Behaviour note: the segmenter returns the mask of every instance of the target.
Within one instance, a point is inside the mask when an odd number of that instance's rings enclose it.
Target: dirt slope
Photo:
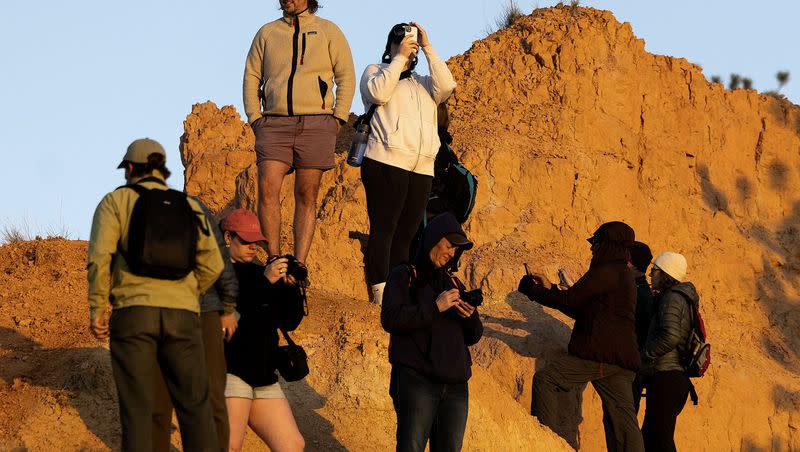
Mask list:
[[[502,311],[479,346],[480,362],[524,408],[530,403],[530,378],[534,368],[565,349],[570,324],[551,311],[531,306],[513,294],[523,261],[552,273],[561,264],[580,275],[590,256],[584,239],[602,222],[617,219],[629,222],[656,253],[669,249],[685,254],[690,262],[689,278],[697,285],[714,349],[714,363],[709,375],[697,383],[702,405],[687,408],[678,425],[678,445],[692,450],[745,449],[799,449],[800,378],[799,300],[800,242],[797,225],[800,215],[800,107],[747,89],[731,91],[706,81],[699,67],[683,59],[649,54],[627,24],[618,23],[610,12],[559,7],[537,10],[511,27],[474,43],[471,49],[447,62],[460,85],[450,103],[455,147],[480,180],[478,203],[466,229],[478,245],[467,257],[462,270],[473,286],[481,285],[497,309]],[[341,163],[324,177],[319,212],[319,225],[310,264],[316,286],[344,296],[366,298],[362,267],[364,239],[368,229],[359,172]],[[187,176],[187,182],[203,187],[202,196],[212,204],[255,207],[254,154],[232,156],[233,142],[210,145],[202,135],[187,135],[185,151],[218,162],[226,161],[238,175],[234,188],[226,181],[226,191],[205,197],[212,179]],[[581,399],[573,398],[572,405],[582,404],[585,423],[565,418],[577,431],[570,443],[595,451],[603,445],[597,398],[590,388]],[[186,122],[216,124],[218,114],[213,104],[198,105]],[[289,243],[290,183],[284,187],[284,243]],[[342,136],[339,152],[346,149],[347,137]]]
[[[117,450],[119,446],[119,424],[107,345],[93,341],[87,330],[86,280],[85,263],[86,243],[60,240],[38,240],[0,247],[0,421],[0,450]],[[310,355],[311,374],[305,381],[284,385],[309,450],[389,450],[393,448],[394,414],[388,394],[388,335],[379,328],[379,308],[360,301],[311,292],[310,316],[294,335]],[[488,372],[478,369],[471,387],[470,427],[466,434],[467,450],[494,450],[499,447],[509,450],[570,450],[562,440],[536,423]],[[247,439],[247,450],[266,450],[251,432]],[[180,446],[178,432],[173,435],[173,445]]]

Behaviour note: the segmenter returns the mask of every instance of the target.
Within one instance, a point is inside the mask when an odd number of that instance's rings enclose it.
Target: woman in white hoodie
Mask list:
[[[448,67],[438,56],[431,45],[425,30],[415,22],[396,24],[389,33],[381,64],[372,64],[365,69],[360,82],[360,92],[366,111],[373,105],[377,106],[370,123],[371,133],[366,149],[361,174],[366,193],[370,230],[366,254],[366,270],[374,303],[380,304],[385,283],[389,270],[404,261],[408,261],[410,244],[422,221],[434,173],[434,163],[440,144],[437,132],[437,106],[442,103],[452,94],[456,84]],[[420,48],[427,58],[431,76],[422,76],[412,72],[418,62],[417,55]],[[406,33],[409,26],[417,30],[417,40]]]

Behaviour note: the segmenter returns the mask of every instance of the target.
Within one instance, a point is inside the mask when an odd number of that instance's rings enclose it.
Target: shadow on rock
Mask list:
[[[571,332],[571,328],[561,320],[548,313],[543,307],[515,291],[506,295],[506,303],[516,314],[521,315],[522,319],[516,316],[504,317],[488,315],[484,317],[484,337],[495,339],[506,345],[516,354],[526,359],[526,365],[534,358],[533,369],[523,369],[528,372],[515,376],[515,393],[511,395],[519,402],[526,405],[526,409],[533,408],[521,398],[523,394],[531,394],[533,370],[540,370],[551,361],[564,355]],[[559,431],[563,433],[563,437],[575,450],[580,448],[579,426],[583,419],[582,412],[583,392],[586,386],[584,385],[575,390],[561,393],[559,399],[560,415],[559,419],[560,425]],[[495,355],[500,352],[492,350],[492,345],[486,344]]]
[[[287,392],[288,399],[299,428],[306,442],[306,450],[323,451],[344,451],[348,450],[333,436],[333,424],[327,419],[317,412],[326,405],[326,399],[322,396],[304,380],[298,382],[282,383]]]
[[[797,226],[800,222],[800,200],[794,201],[791,209],[779,223],[770,226],[757,222],[747,224],[746,220],[732,217],[728,206],[728,198],[724,192],[711,181],[707,168],[700,166],[698,170],[704,199],[708,207],[716,211],[720,210],[737,221],[739,233],[746,239],[756,241],[761,247],[761,267],[756,274],[754,291],[758,302],[774,327],[763,331],[761,342],[764,352],[791,372],[800,372],[800,368],[796,363],[800,357],[800,338],[796,335],[800,324],[800,300],[794,299],[786,295],[787,285],[796,291],[800,290],[800,231]],[[768,165],[766,170],[770,189],[781,192],[787,189],[787,182],[790,169],[786,164],[776,160]],[[740,200],[746,199],[750,194],[752,183],[745,178],[740,177],[735,181]]]
[[[115,450],[119,448],[120,439],[116,392],[113,381],[109,352],[101,347],[50,349],[43,348],[40,344],[12,329],[0,328],[0,343],[12,352],[0,357],[0,376],[8,385],[20,380],[30,385],[48,388],[54,391],[56,399],[60,404],[73,406],[88,429],[110,449]]]

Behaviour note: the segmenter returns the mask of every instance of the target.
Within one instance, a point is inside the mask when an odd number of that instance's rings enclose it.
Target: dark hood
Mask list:
[[[615,221],[601,225],[593,235],[592,238],[597,244],[597,249],[593,252],[592,264],[599,264],[622,261],[629,262],[631,258],[630,250],[634,243],[635,239],[635,232],[631,227],[622,222]]]
[[[445,267],[455,271],[458,266],[458,262],[463,252],[472,248],[473,244],[469,242],[465,233],[453,214],[446,212],[435,217],[429,221],[422,234],[420,242],[420,247],[415,258],[415,266],[422,269],[433,270],[433,265],[429,257],[429,253],[440,240],[444,237],[457,235],[467,239],[467,243],[459,247],[449,265]]]
[[[695,307],[699,307],[699,296],[695,287],[692,282],[683,282],[671,287],[667,290],[681,293],[693,303]]]

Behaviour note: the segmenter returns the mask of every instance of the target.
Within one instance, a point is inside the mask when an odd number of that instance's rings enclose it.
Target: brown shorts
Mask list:
[[[337,131],[337,119],[331,115],[309,115],[307,116],[265,116],[256,120],[252,126],[255,136],[255,147],[257,164],[269,160],[282,162],[294,168],[330,170],[334,165],[334,155]]]

